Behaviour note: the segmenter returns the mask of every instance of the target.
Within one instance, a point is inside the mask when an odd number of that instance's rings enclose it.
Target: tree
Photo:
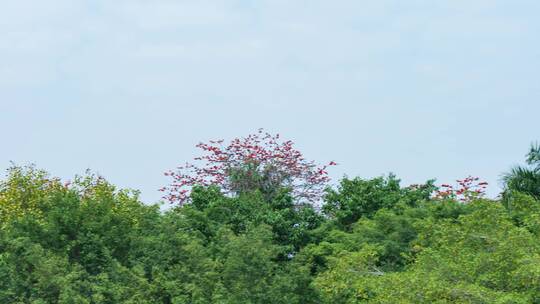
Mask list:
[[[36,169],[34,166],[27,166],[23,167],[13,166],[7,170],[7,179],[0,181],[0,226],[5,225],[11,221],[22,217],[28,214],[38,217],[42,216],[42,212],[41,208],[45,202],[51,198],[56,192],[65,190],[59,179],[49,177],[46,171]]]
[[[431,194],[434,190],[433,182],[429,181],[423,185],[414,185],[404,188],[400,187],[400,180],[393,175],[386,177],[380,177],[369,180],[364,180],[360,178],[356,178],[352,179],[344,178],[340,183],[337,190],[329,190],[325,197],[325,204],[323,207],[323,212],[330,217],[336,220],[341,227],[347,228],[362,217],[371,217],[379,210],[383,208],[391,208],[400,202],[412,206],[423,200],[429,199]]]
[[[59,179],[50,177],[46,172],[30,167],[11,167],[6,180],[0,182],[0,212],[2,219],[0,232],[0,303],[153,303],[139,300],[149,298],[150,284],[145,279],[144,267],[136,265],[136,253],[142,251],[140,239],[151,230],[159,213],[158,206],[146,206],[139,201],[136,193],[117,189],[102,178],[91,175],[75,179],[72,184],[62,184]]]
[[[414,225],[419,231],[419,236],[414,242],[413,249],[418,253],[408,266],[400,271],[386,271],[378,266],[377,260],[381,258],[382,248],[377,244],[358,244],[356,249],[337,251],[329,259],[329,267],[315,278],[314,283],[320,292],[325,303],[499,303],[539,303],[540,261],[540,248],[537,243],[537,236],[528,231],[515,226],[507,212],[500,203],[486,200],[476,200],[467,205],[454,200],[456,207],[470,210],[468,214],[463,214],[456,219],[439,219],[428,217]]]
[[[526,166],[517,166],[511,169],[510,171],[503,175],[503,179],[505,186],[505,193],[510,194],[513,190],[531,195],[537,198],[540,198],[540,144],[532,144],[526,156]]]
[[[443,184],[440,187],[435,193],[435,199],[453,199],[462,202],[466,203],[471,202],[474,200],[483,198],[485,196],[488,183],[484,181],[481,181],[479,177],[469,176],[465,178],[460,180],[456,180],[457,185]]]
[[[300,151],[296,150],[292,141],[281,141],[279,134],[273,135],[260,130],[256,133],[243,138],[236,138],[224,147],[223,140],[211,141],[207,143],[200,143],[196,146],[202,150],[204,155],[195,158],[197,164],[187,163],[165,173],[166,176],[170,176],[173,182],[160,190],[166,193],[164,198],[171,203],[185,204],[190,201],[191,190],[196,186],[217,186],[226,194],[233,195],[253,191],[261,191],[267,199],[271,199],[283,188],[288,188],[296,201],[318,202],[329,180],[327,167],[337,165],[333,161],[325,165],[318,165],[314,162],[306,160]]]
[[[137,191],[118,189],[100,176],[89,174],[65,183],[32,166],[10,168],[6,180],[0,180],[0,303],[105,303],[197,304],[322,303],[480,303],[511,304],[540,303],[540,200],[534,187],[519,187],[530,184],[508,182],[504,199],[487,200],[482,198],[486,184],[473,177],[457,181],[457,185],[434,186],[433,182],[403,187],[394,175],[369,180],[344,178],[336,190],[327,190],[322,212],[318,212],[313,204],[301,203],[317,196],[301,196],[296,185],[310,182],[286,170],[298,168],[315,171],[326,167],[275,165],[285,161],[273,151],[292,151],[290,143],[282,146],[271,136],[278,148],[257,148],[240,140],[235,143],[219,168],[200,167],[199,173],[223,178],[222,183],[192,184],[184,184],[178,191],[188,191],[190,203],[166,210],[140,202]],[[528,170],[535,171],[539,165],[539,148],[535,146],[527,156]],[[211,160],[220,155],[213,146],[204,146]],[[243,162],[242,154],[251,149],[259,151]],[[328,176],[322,171],[316,180],[321,181]],[[264,134],[250,136],[250,144]],[[258,154],[269,157],[260,160]]]

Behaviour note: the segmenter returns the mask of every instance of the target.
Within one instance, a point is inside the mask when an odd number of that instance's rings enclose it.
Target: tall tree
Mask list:
[[[190,194],[192,189],[197,186],[218,186],[223,193],[235,195],[259,190],[269,200],[273,199],[281,188],[288,188],[294,198],[298,201],[318,202],[322,196],[329,180],[326,168],[337,164],[333,161],[325,165],[318,165],[314,162],[306,160],[300,151],[294,148],[294,143],[290,140],[282,141],[279,134],[273,135],[260,130],[256,133],[243,138],[235,138],[228,145],[223,145],[224,140],[209,141],[209,143],[200,143],[196,146],[203,151],[203,155],[195,158],[196,163],[188,163],[173,170],[164,173],[173,179],[171,184],[161,189],[166,193],[165,199],[172,203],[183,204],[190,201]]]

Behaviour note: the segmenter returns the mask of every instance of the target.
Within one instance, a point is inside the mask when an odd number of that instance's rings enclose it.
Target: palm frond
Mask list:
[[[528,153],[527,156],[526,160],[527,164],[535,166],[533,165],[535,165],[537,169],[540,169],[540,145],[539,143],[535,143],[533,144],[532,144]]]
[[[503,176],[503,180],[505,184],[505,188],[529,194],[540,198],[540,172],[539,168],[531,168],[518,166],[513,168],[507,173]]]

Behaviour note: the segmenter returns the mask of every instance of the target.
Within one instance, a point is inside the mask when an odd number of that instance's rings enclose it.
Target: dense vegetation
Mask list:
[[[275,185],[271,197],[256,187],[232,194],[224,194],[218,186],[193,187],[189,202],[162,212],[158,206],[142,204],[135,191],[119,190],[102,178],[88,174],[66,184],[33,167],[12,167],[0,185],[0,303],[344,303],[540,303],[540,151],[534,146],[527,157],[528,167],[517,167],[505,175],[506,186],[500,199],[490,200],[472,194],[462,201],[452,191],[441,197],[433,182],[405,187],[392,175],[373,179],[343,178],[336,189],[327,189],[321,209],[310,203],[301,203],[291,195],[291,188]]]

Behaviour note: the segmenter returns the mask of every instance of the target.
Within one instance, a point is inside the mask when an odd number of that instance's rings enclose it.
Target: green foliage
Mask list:
[[[32,166],[22,167],[14,167],[9,168],[7,177],[4,181],[0,181],[0,225],[4,226],[11,221],[28,215],[36,217],[40,217],[42,212],[41,208],[46,201],[49,200],[51,195],[61,190],[62,186],[58,179],[50,179],[45,171],[36,169]]]
[[[532,145],[526,156],[526,166],[517,166],[513,168],[509,172],[504,175],[503,179],[507,190],[505,194],[509,192],[515,191],[527,194],[533,196],[538,199],[540,199],[540,145]]]
[[[423,185],[405,188],[400,187],[400,180],[393,175],[386,177],[381,177],[369,180],[364,180],[359,178],[351,179],[346,178],[341,181],[338,190],[329,190],[325,198],[325,204],[322,209],[327,215],[335,219],[337,223],[343,228],[348,228],[359,219],[363,217],[371,218],[378,210],[385,208],[392,208],[399,204],[407,206],[415,206],[418,202],[428,199],[435,188],[431,181]]]
[[[470,213],[459,216],[457,221],[449,218],[436,221],[428,219],[419,228],[419,235],[414,249],[418,252],[409,266],[402,271],[384,272],[375,267],[381,252],[380,248],[364,245],[357,251],[341,254],[331,259],[330,268],[318,276],[315,282],[328,303],[355,303],[362,301],[373,303],[534,303],[540,296],[536,283],[539,266],[537,257],[540,252],[536,236],[525,229],[515,226],[511,218],[502,205],[489,201],[477,201],[472,203]],[[359,259],[368,252],[370,259]],[[345,285],[351,288],[339,288]]]
[[[311,291],[309,272],[301,265],[293,266],[290,256],[309,241],[308,231],[324,219],[309,206],[295,206],[285,190],[268,203],[260,193],[247,193],[235,198],[226,197],[214,188],[199,189],[193,193],[193,204],[162,213],[157,206],[144,205],[138,199],[136,192],[119,190],[101,178],[93,175],[78,177],[69,187],[56,180],[50,185],[47,173],[30,168],[16,168],[9,172],[0,194],[4,204],[0,206],[0,211],[5,215],[0,233],[0,303],[302,303]]]
[[[287,190],[283,189],[273,197],[272,201],[267,201],[265,196],[259,192],[245,193],[232,198],[224,196],[219,190],[214,187],[208,188],[195,188],[192,195],[192,204],[179,208],[178,211],[184,214],[188,220],[192,222],[191,227],[199,226],[200,232],[207,237],[214,235],[217,227],[226,226],[238,235],[250,228],[265,224],[272,228],[273,240],[284,247],[286,253],[296,252],[311,241],[311,231],[320,225],[324,218],[309,204],[295,205]],[[206,222],[202,226],[195,224],[201,220]]]
[[[76,178],[69,186],[32,167],[13,167],[0,185],[0,303],[153,303],[157,304],[318,303],[540,303],[540,205],[536,195],[508,188],[500,201],[476,200],[469,202],[432,198],[433,182],[403,188],[393,175],[369,180],[343,178],[337,190],[328,190],[321,213],[312,206],[295,203],[288,188],[275,188],[270,195],[261,188],[226,196],[218,187],[195,187],[191,194],[191,203],[162,212],[158,206],[141,204],[136,191],[119,190],[99,176],[89,174]]]

